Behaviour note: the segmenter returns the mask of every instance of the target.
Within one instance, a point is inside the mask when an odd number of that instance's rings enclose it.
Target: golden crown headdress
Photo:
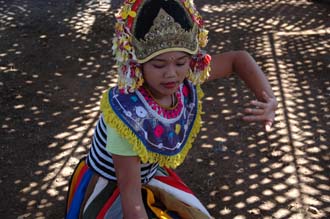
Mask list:
[[[144,39],[138,40],[133,35],[133,44],[135,48],[135,52],[138,63],[143,63],[148,61],[158,55],[166,51],[181,51],[193,54],[197,52],[198,48],[197,33],[198,35],[197,25],[193,23],[193,28],[187,31],[181,27],[181,25],[174,20],[165,10],[161,9],[154,20],[152,25],[148,33],[144,37]]]
[[[186,52],[192,55],[191,70],[188,77],[193,83],[197,84],[201,83],[208,77],[208,73],[210,69],[210,56],[200,49],[207,45],[207,37],[208,31],[205,30],[202,19],[191,0],[125,0],[118,17],[115,29],[115,34],[112,47],[118,69],[118,85],[125,93],[130,92],[134,92],[137,88],[143,84],[143,80],[141,68],[141,64],[145,63],[156,56],[165,52],[174,51],[181,51]],[[164,9],[160,8],[156,17],[154,18],[153,23],[148,32],[144,35],[143,39],[137,39],[132,33],[136,27],[136,20],[140,15],[139,13],[146,2],[152,2],[157,3],[161,1],[166,4],[170,1],[175,5],[184,9],[187,20],[191,24],[192,28],[186,30],[170,15]]]

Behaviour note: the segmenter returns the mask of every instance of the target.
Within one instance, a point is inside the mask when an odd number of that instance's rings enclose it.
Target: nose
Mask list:
[[[176,66],[174,64],[170,64],[166,70],[165,75],[164,74],[165,78],[172,78],[176,76]]]

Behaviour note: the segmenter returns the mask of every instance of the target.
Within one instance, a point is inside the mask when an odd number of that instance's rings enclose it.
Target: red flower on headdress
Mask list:
[[[203,69],[210,64],[211,58],[212,57],[208,54],[198,53],[197,55],[193,57],[191,61],[190,66],[193,69],[201,70]]]

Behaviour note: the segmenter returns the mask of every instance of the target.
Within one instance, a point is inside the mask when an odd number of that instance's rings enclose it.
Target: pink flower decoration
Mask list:
[[[161,137],[164,131],[163,127],[161,125],[157,125],[155,128],[154,132],[155,136],[159,138],[160,137]]]
[[[187,87],[188,86],[184,86],[182,91],[184,96],[187,97],[189,93],[189,91]]]

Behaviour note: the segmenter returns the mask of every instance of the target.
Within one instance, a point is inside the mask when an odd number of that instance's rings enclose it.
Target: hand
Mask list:
[[[252,108],[247,108],[243,111],[248,115],[243,116],[243,120],[249,122],[253,122],[260,121],[264,123],[265,129],[268,133],[270,130],[275,118],[275,112],[277,108],[277,102],[275,98],[270,96],[265,92],[262,93],[264,101],[266,102],[263,102],[255,100],[251,101],[251,105],[255,106]]]

